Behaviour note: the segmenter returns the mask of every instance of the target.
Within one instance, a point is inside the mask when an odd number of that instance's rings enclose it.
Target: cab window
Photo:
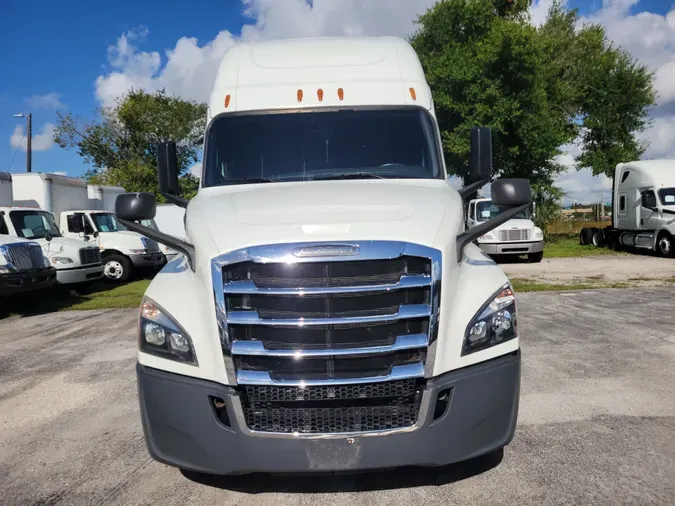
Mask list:
[[[657,206],[656,196],[654,192],[655,191],[649,190],[642,194],[642,206],[646,208],[656,208]]]

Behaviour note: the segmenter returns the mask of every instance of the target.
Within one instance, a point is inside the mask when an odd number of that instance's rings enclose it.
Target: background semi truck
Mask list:
[[[530,262],[539,262],[543,259],[545,245],[543,231],[531,221],[534,214],[534,202],[531,209],[526,209],[505,223],[478,238],[476,243],[486,253],[493,256],[517,256],[525,254]],[[470,200],[467,209],[467,228],[473,228],[499,215],[500,209],[492,203],[491,199],[484,198]]]
[[[449,185],[430,90],[415,51],[402,39],[349,37],[275,41],[236,45],[223,56],[209,101],[202,177],[197,195],[187,203],[179,194],[176,144],[169,141],[157,146],[160,190],[168,200],[185,208],[185,240],[137,223],[155,218],[156,204],[152,193],[132,193],[118,196],[115,213],[124,225],[183,253],[160,271],[147,288],[140,310],[137,375],[143,429],[150,454],[157,460],[185,469],[220,474],[262,471],[331,471],[419,465],[442,465],[500,451],[513,438],[518,412],[520,377],[519,327],[514,293],[503,271],[473,242],[529,207],[532,193],[526,179],[492,180],[491,196],[500,214],[469,230],[464,225],[463,202],[492,177],[491,131],[485,127],[472,129],[470,183],[458,192]]]
[[[15,174],[13,180],[14,199],[22,205],[42,208],[52,213],[57,228],[62,236],[94,246],[99,250],[103,264],[103,274],[108,280],[118,282],[128,280],[134,269],[158,270],[167,261],[156,242],[126,228],[117,221],[112,210],[117,196],[125,190],[119,188],[96,185],[88,188],[83,179],[59,175],[41,173]]]
[[[98,247],[67,238],[62,236],[50,212],[42,208],[35,202],[26,203],[14,201],[13,182],[19,176],[6,173],[0,173],[0,234],[4,234],[38,243],[52,266],[56,268],[56,279],[59,284],[76,284],[87,283],[101,278],[103,269],[100,252]]]
[[[615,169],[612,193],[612,225],[603,229],[595,228],[583,228],[580,233],[580,244],[592,243],[598,247],[607,246],[617,249],[628,247],[654,251],[661,256],[672,258],[675,254],[675,247],[673,242],[675,235],[675,159],[657,159],[619,163]]]
[[[50,264],[48,259],[44,255],[39,243],[32,241],[21,240],[5,234],[0,229],[0,304],[2,297],[13,295],[20,293],[48,288],[56,283],[56,270]],[[6,173],[0,173],[0,178],[4,177]]]

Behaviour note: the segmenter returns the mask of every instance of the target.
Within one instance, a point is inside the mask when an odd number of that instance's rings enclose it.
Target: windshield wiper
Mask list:
[[[250,178],[230,179],[226,180],[226,184],[240,184],[257,183],[261,183],[280,182],[280,180],[278,179],[259,177],[261,178]]]
[[[374,173],[364,172],[353,172],[355,173],[340,174],[336,174],[314,177],[310,180],[320,181],[318,180],[326,180],[349,179],[385,179],[384,177]]]

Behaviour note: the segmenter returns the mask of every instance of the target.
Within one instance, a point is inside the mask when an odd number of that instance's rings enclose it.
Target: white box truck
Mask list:
[[[111,209],[106,210],[105,205],[111,207],[121,191],[114,187],[98,187],[89,191],[84,180],[78,178],[46,173],[26,173],[15,175],[13,179],[14,200],[25,205],[33,205],[47,210],[53,214],[56,226],[63,237],[89,244],[97,248],[102,259],[104,278],[114,282],[122,282],[128,280],[134,269],[158,270],[167,261],[156,242],[127,229],[118,223]]]
[[[35,200],[21,201],[16,201],[13,190],[15,182],[21,175],[4,173],[0,173],[0,209],[0,232],[18,238],[38,243],[41,247],[44,255],[56,270],[57,283],[69,285],[87,283],[101,278],[103,269],[100,252],[97,246],[84,244],[80,241],[73,240],[62,236],[52,214],[43,208]]]
[[[478,126],[471,131],[471,184],[458,192],[449,185],[431,93],[418,58],[409,43],[399,38],[340,37],[259,42],[232,46],[222,58],[208,108],[203,175],[197,195],[188,202],[179,197],[175,142],[158,145],[158,169],[161,194],[187,210],[184,241],[137,223],[155,217],[156,203],[152,193],[132,193],[118,196],[115,213],[124,225],[182,252],[151,281],[140,307],[137,374],[142,425],[150,454],[159,461],[188,470],[218,474],[264,471],[285,472],[356,470],[414,465],[437,466],[502,451],[513,437],[518,413],[521,359],[516,299],[506,274],[472,242],[530,206],[530,182],[520,179],[496,179],[491,186],[492,202],[501,213],[471,229],[465,230],[463,202],[492,176],[491,131]]]
[[[43,289],[52,286],[56,281],[56,270],[45,256],[39,243],[10,236],[3,211],[0,211],[0,298],[23,292]],[[11,174],[4,172],[0,172],[0,202],[12,199],[11,186]]]
[[[656,159],[621,163],[616,166],[612,192],[612,225],[603,229],[597,228],[584,228],[580,233],[580,244],[593,244],[598,247],[607,246],[617,249],[628,247],[653,251],[661,256],[671,258],[675,255],[675,246],[673,242],[675,237],[675,159]]]
[[[487,254],[493,256],[514,256],[527,255],[528,261],[533,262],[539,262],[543,259],[545,245],[543,231],[532,222],[534,203],[533,210],[526,209],[507,222],[481,236],[477,240],[478,246]],[[500,211],[488,198],[471,199],[468,204],[467,217],[467,228],[473,228],[499,215]]]

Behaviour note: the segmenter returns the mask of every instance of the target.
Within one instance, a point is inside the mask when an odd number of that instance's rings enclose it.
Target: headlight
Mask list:
[[[0,265],[0,274],[6,274],[10,273],[17,272],[17,271],[16,267],[12,264],[10,263],[6,263],[8,264]]]
[[[146,254],[147,252],[147,250],[145,249],[130,249],[130,252],[133,254]]]
[[[515,297],[510,286],[506,284],[486,303],[476,315],[468,326],[466,331],[461,356],[465,355],[491,347],[517,337],[516,320],[516,308]]]
[[[543,231],[539,228],[535,228],[534,231],[533,238],[536,239],[543,239]]]
[[[494,236],[490,234],[485,234],[481,236],[480,235],[479,240],[494,240]]]
[[[150,299],[146,298],[142,302],[140,314],[139,343],[141,351],[164,358],[190,364],[197,365],[197,360],[191,340],[187,334],[166,312]]]
[[[72,264],[74,262],[71,258],[67,257],[51,257],[51,262],[56,265]]]

